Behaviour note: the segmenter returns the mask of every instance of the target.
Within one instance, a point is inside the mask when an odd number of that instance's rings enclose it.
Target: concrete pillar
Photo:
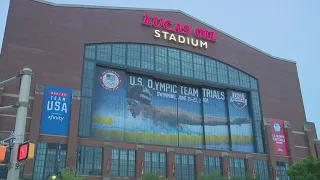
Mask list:
[[[41,115],[43,102],[44,96],[44,85],[36,84],[35,93],[33,104],[32,118],[30,126],[29,142],[36,144],[38,141],[39,134],[40,128]],[[34,165],[34,161],[36,157],[33,159],[28,160],[28,163],[25,164],[24,172],[24,176],[25,178],[29,178],[32,177]]]
[[[204,159],[203,154],[201,150],[196,150],[195,153],[195,172],[196,178],[199,174],[203,173],[204,167]]]
[[[271,178],[275,180],[276,178],[276,172],[277,168],[276,161],[275,153],[273,144],[272,133],[272,128],[270,122],[268,118],[264,118],[264,133],[265,141],[266,145],[265,145],[267,152],[268,157],[269,173],[271,176]]]
[[[250,175],[252,175],[254,167],[254,161],[252,155],[248,154],[247,156],[246,154],[246,173]]]
[[[230,169],[230,158],[228,154],[229,153],[223,152],[221,154],[221,158],[222,172],[222,176],[227,177],[228,177],[228,170],[232,171]]]
[[[141,166],[144,166],[145,158],[145,153],[144,146],[142,145],[137,145],[136,150],[136,177],[137,179],[141,177],[142,173],[142,172],[145,173],[145,169]],[[143,169],[143,171],[141,170]]]
[[[176,160],[175,155],[175,149],[173,148],[167,148],[167,154],[166,158],[167,166],[167,176],[168,180],[175,180],[176,174],[176,172],[174,172],[173,171],[173,166],[175,167],[175,163],[176,165],[175,158]],[[174,171],[177,169],[175,168],[174,170]]]
[[[316,139],[316,136],[314,131],[311,125],[311,123],[307,122],[304,125],[304,130],[307,136],[306,135],[307,139],[306,139],[308,146],[310,156],[311,154],[313,157],[317,157],[314,144],[314,139]]]
[[[296,162],[296,154],[295,145],[293,137],[293,135],[290,123],[289,121],[284,121],[286,140],[286,144],[289,152],[290,158],[290,163],[293,164]]]
[[[81,94],[79,90],[73,90],[72,93],[72,99],[71,112],[69,126],[69,131],[68,138],[66,166],[69,167],[76,167],[76,157],[77,159],[76,152],[77,147],[78,129],[78,124],[80,113],[79,115],[80,105],[80,100]]]
[[[103,157],[102,172],[103,180],[107,180],[111,179],[111,171],[112,155],[112,147],[111,143],[107,142],[104,142],[103,153]]]

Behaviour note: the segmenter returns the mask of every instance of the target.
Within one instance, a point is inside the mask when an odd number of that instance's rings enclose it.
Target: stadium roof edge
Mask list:
[[[296,64],[296,61],[290,60],[283,58],[277,57],[270,54],[247,43],[223,31],[204,22],[180,10],[168,9],[161,9],[145,8],[125,7],[104,6],[86,5],[65,4],[62,4],[50,2],[46,0],[30,0],[33,1],[50,5],[60,7],[65,7],[84,8],[98,8],[103,9],[101,8],[108,9],[128,10],[153,11],[158,11],[171,12],[175,12],[180,13],[201,23],[225,35],[233,39],[246,45],[251,48],[260,52],[276,60],[284,61]]]

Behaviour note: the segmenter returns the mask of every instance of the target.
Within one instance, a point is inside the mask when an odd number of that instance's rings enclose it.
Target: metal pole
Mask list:
[[[18,180],[19,176],[20,168],[17,163],[18,148],[20,144],[24,142],[25,132],[27,113],[29,106],[29,97],[30,93],[31,79],[33,75],[32,70],[28,68],[24,68],[20,73],[22,75],[21,78],[21,82],[19,98],[17,113],[16,119],[14,136],[15,138],[13,141],[13,147],[11,151],[10,161],[9,166],[7,178],[7,180]]]
[[[3,81],[0,81],[0,88],[5,86],[6,85],[10,83],[20,77],[19,76],[19,75],[16,76]]]
[[[14,105],[10,105],[8,106],[4,106],[0,107],[0,112],[12,109],[16,106]]]

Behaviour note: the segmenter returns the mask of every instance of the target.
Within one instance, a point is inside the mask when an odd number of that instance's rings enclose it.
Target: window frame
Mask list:
[[[167,164],[167,156],[166,152],[162,152],[148,151],[143,152],[146,154],[144,155],[145,161],[145,172],[150,172],[147,170],[149,169],[152,171],[149,173],[153,173],[154,175],[153,169],[154,169],[153,167],[154,163],[157,163],[157,167],[161,167],[162,164],[164,166],[163,171],[164,169],[164,172],[160,172],[160,175],[165,176],[166,178],[167,174],[167,168],[166,170]],[[158,157],[158,161],[156,162],[153,161],[153,154],[156,153]],[[147,153],[150,153],[150,161],[145,160],[147,159],[146,156],[147,158]],[[161,157],[162,153],[164,156],[164,162],[161,162]],[[150,164],[150,168],[147,168],[147,165]]]
[[[130,161],[133,161],[131,160],[130,159],[130,153],[128,152],[134,152],[134,161],[136,161],[136,151],[131,149],[122,149],[114,148],[116,149],[112,149],[112,156],[111,171],[111,175],[112,177],[136,177],[136,163],[134,163],[134,174],[131,176],[130,169]],[[126,172],[126,176],[122,176],[121,173],[121,151],[126,151]],[[114,175],[114,171],[112,170],[114,165],[113,160],[117,161],[117,171],[116,169],[117,174],[116,176]],[[113,155],[114,155],[113,151],[116,150],[117,150],[117,159],[114,159]]]

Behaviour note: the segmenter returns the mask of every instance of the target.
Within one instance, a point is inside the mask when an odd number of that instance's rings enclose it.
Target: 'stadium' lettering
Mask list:
[[[206,98],[210,98],[214,99],[225,100],[225,95],[223,91],[214,90],[210,89],[203,88],[203,96]]]
[[[154,29],[154,36],[157,38],[163,38],[165,40],[170,41],[176,43],[183,44],[191,46],[196,47],[207,49],[208,47],[208,43],[205,41],[200,40],[195,38],[186,37],[181,35],[175,35],[175,34],[164,31],[161,31],[156,29],[155,31]]]

